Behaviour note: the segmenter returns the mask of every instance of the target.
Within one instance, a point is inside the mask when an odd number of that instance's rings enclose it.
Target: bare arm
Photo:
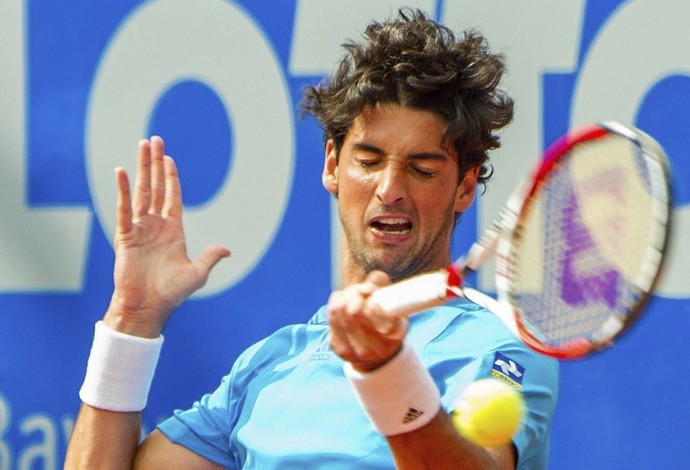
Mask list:
[[[338,355],[351,363],[357,371],[372,371],[386,363],[400,351],[407,328],[406,321],[390,315],[368,301],[371,294],[378,288],[389,283],[387,276],[380,272],[372,272],[364,283],[350,286],[342,291],[334,292],[329,300],[329,322],[331,326],[331,345]],[[441,409],[430,422],[416,430],[386,437],[398,470],[444,469],[465,470],[507,470],[515,468],[516,458],[512,444],[496,448],[480,447],[465,439],[456,432],[449,415]]]
[[[221,259],[230,255],[226,248],[216,245],[208,247],[196,262],[188,259],[182,225],[182,201],[179,180],[173,160],[165,155],[163,139],[156,137],[140,143],[135,193],[131,195],[128,178],[123,169],[116,170],[118,193],[117,224],[115,239],[114,293],[103,321],[111,329],[134,336],[153,338],[158,337],[173,310],[196,290],[203,286],[212,267]],[[97,409],[85,404],[81,408],[67,452],[65,469],[87,468],[112,469],[132,468],[138,448],[141,420],[140,413],[123,413]],[[148,445],[150,457],[171,455],[164,452],[152,452],[158,447],[175,446],[183,457],[178,459],[175,468],[186,468],[185,464],[201,458],[163,438],[154,438]],[[204,459],[204,465],[187,468],[218,468]]]
[[[132,462],[138,446],[139,434],[141,427],[140,413],[119,413],[96,409],[83,404],[71,437],[65,464],[65,469],[82,469],[97,468],[105,470],[114,469],[127,469],[132,468]]]
[[[212,462],[211,462],[181,446],[172,442],[160,431],[154,430],[141,445],[137,453],[135,461],[134,468],[138,470],[157,470],[163,468],[193,470],[216,470],[224,468]]]

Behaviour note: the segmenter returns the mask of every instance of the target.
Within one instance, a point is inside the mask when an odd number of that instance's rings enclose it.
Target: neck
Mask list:
[[[360,283],[364,281],[368,273],[354,260],[346,246],[347,245],[346,241],[343,241],[341,251],[341,275],[342,287],[347,287],[350,285]]]

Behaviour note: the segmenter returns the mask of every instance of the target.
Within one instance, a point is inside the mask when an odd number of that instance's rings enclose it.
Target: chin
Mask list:
[[[409,266],[402,266],[398,264],[385,263],[381,262],[375,262],[368,265],[367,273],[375,270],[382,271],[387,274],[390,278],[392,282],[395,282],[406,278],[416,274]]]

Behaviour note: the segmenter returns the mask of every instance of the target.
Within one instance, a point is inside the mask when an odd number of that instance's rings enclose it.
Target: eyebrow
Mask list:
[[[434,152],[418,152],[405,155],[405,158],[416,160],[426,160],[447,161],[450,157],[446,154]],[[386,154],[384,150],[374,145],[366,143],[353,143],[353,148],[357,150],[361,150],[377,154],[382,156]]]

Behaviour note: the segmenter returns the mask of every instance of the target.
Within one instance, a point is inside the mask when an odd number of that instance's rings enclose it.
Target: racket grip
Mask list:
[[[399,317],[406,318],[413,314],[432,307],[441,305],[453,298],[460,296],[459,284],[460,280],[456,274],[445,270],[419,275],[382,288],[374,292],[371,297],[380,307],[390,313]]]

